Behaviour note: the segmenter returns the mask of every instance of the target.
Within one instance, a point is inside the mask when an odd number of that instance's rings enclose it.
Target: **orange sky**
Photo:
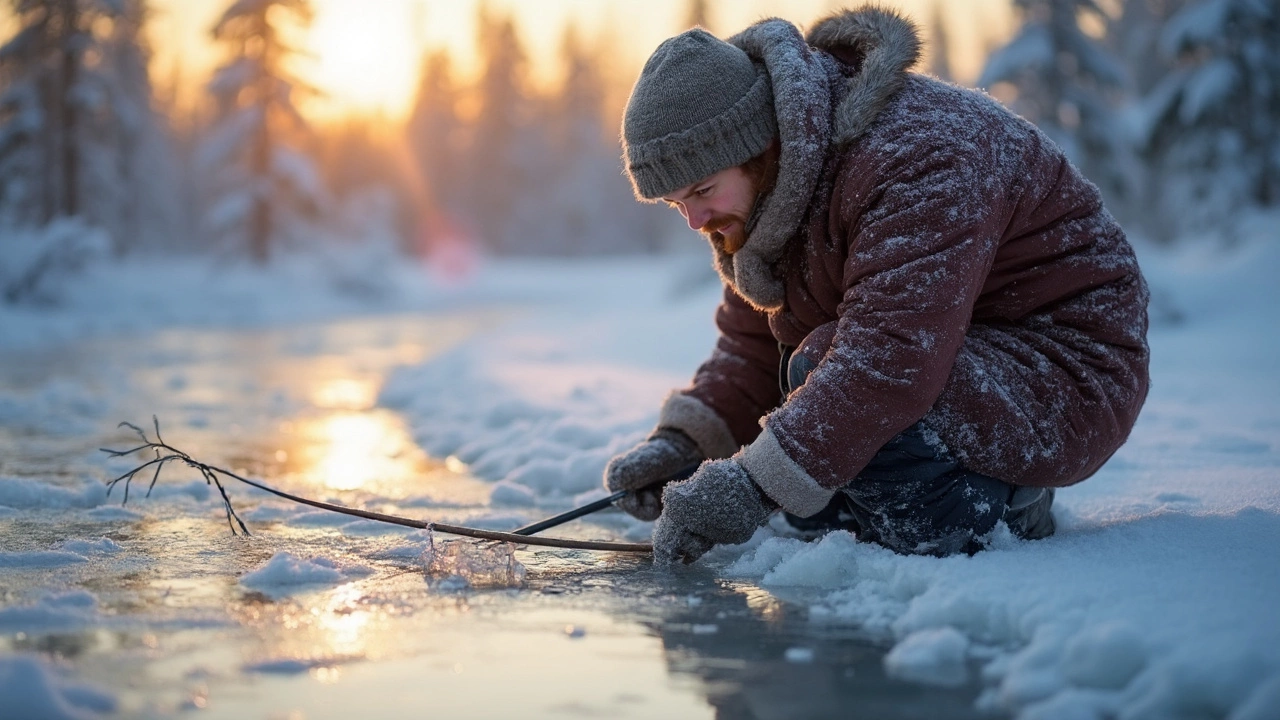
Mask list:
[[[473,44],[477,0],[314,0],[315,18],[310,30],[297,39],[311,56],[298,58],[293,71],[327,93],[306,103],[302,109],[309,117],[322,121],[353,114],[403,118],[410,106],[424,49],[444,47],[452,50],[462,73],[474,73]],[[573,19],[592,37],[608,29],[618,46],[617,64],[630,74],[661,40],[681,30],[688,0],[489,0],[490,8],[509,11],[515,16],[538,82],[551,83],[558,73],[558,46],[565,23]],[[158,84],[169,85],[178,79],[180,103],[187,105],[222,57],[208,34],[229,0],[152,0],[154,15],[149,34],[155,53],[154,71]],[[951,30],[951,56],[959,80],[970,80],[979,72],[984,43],[1007,36],[1012,28],[1008,0],[966,0],[962,3],[945,3],[945,16]],[[762,16],[780,16],[804,25],[843,4],[829,0],[711,0],[711,29],[721,35],[731,34]],[[897,6],[923,25],[930,19],[936,0],[894,0],[885,4]]]

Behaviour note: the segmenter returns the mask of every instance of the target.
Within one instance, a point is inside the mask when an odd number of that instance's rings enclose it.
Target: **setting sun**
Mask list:
[[[306,103],[311,115],[324,119],[350,115],[378,115],[391,119],[402,119],[410,110],[421,54],[421,39],[415,37],[416,27],[420,26],[421,4],[408,0],[380,0],[376,5],[339,0],[315,2],[315,20],[306,35],[305,47],[311,57],[300,60],[300,73],[326,94]]]

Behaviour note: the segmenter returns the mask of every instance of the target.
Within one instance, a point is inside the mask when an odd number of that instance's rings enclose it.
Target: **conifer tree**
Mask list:
[[[95,29],[100,18],[110,22],[122,13],[121,5],[110,0],[14,0],[11,7],[21,29],[0,48],[0,77],[4,92],[0,95],[0,199],[8,221],[21,225],[42,225],[58,218],[80,216],[84,211],[86,165],[101,159],[100,139],[90,126],[111,114],[105,76],[96,65],[104,53],[103,38]]]
[[[1012,109],[1035,123],[1066,151],[1069,158],[1113,200],[1122,201],[1133,192],[1133,167],[1123,133],[1117,132],[1117,114],[1127,81],[1124,70],[1100,42],[1083,31],[1081,21],[1086,13],[1104,24],[1111,20],[1094,0],[1015,0],[1024,22],[1013,39],[990,56],[978,83],[982,88],[1008,82],[1018,91]]]
[[[710,22],[708,0],[689,0],[685,18],[685,28],[700,27],[710,30]]]
[[[530,155],[540,149],[537,140],[529,137],[530,100],[526,88],[527,57],[519,39],[514,21],[509,15],[498,15],[483,3],[479,8],[478,43],[484,69],[477,91],[479,111],[473,124],[468,153],[469,159],[468,196],[471,207],[470,218],[479,232],[482,241],[498,252],[513,252],[517,243],[517,231],[511,223],[519,193],[533,181]]]
[[[454,80],[450,56],[445,51],[436,51],[427,55],[423,63],[421,80],[406,129],[409,145],[413,151],[418,170],[434,200],[452,217],[465,213],[463,204],[466,189],[461,181],[463,176],[462,159],[463,127],[457,111],[461,93]]]
[[[229,60],[217,70],[208,87],[216,103],[214,128],[201,150],[201,164],[211,176],[212,203],[205,221],[216,239],[225,242],[245,242],[251,258],[263,263],[268,259],[271,246],[301,234],[317,213],[325,195],[313,159],[289,144],[290,137],[307,132],[307,124],[295,106],[295,93],[317,91],[287,73],[283,64],[293,50],[285,43],[276,24],[282,13],[288,13],[294,21],[306,25],[313,16],[310,0],[234,0],[220,18],[211,32],[228,49]]]
[[[1173,66],[1141,100],[1138,126],[1141,148],[1152,169],[1149,214],[1163,223],[1157,235],[1169,239],[1178,231],[1224,228],[1229,235],[1234,222],[1246,208],[1280,205],[1280,7],[1272,0],[1199,0],[1188,4],[1166,21],[1159,36],[1159,49]]]
[[[929,41],[927,47],[930,58],[930,73],[941,80],[950,81],[954,80],[950,62],[950,45],[943,12],[943,4],[935,1],[929,24]]]
[[[149,51],[142,37],[148,11],[145,0],[14,0],[11,5],[20,30],[0,48],[0,223],[10,226],[43,226],[61,218],[78,218],[80,222],[103,231],[117,253],[145,246],[160,247],[169,241],[180,222],[180,204],[175,193],[177,169],[168,125],[153,107],[153,91],[148,73]]]

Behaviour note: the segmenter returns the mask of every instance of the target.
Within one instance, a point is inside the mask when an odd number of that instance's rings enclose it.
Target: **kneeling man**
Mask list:
[[[1103,205],[1097,190],[1046,136],[984,94],[909,72],[920,51],[916,28],[895,13],[871,7],[834,14],[804,34],[785,20],[766,19],[725,42],[697,28],[663,42],[648,60],[629,98],[622,130],[626,168],[638,198],[671,204],[709,240],[725,294],[715,316],[721,336],[689,387],[669,395],[649,439],[611,461],[604,477],[608,489],[634,491],[620,504],[638,518],[655,519],[654,544],[658,563],[691,562],[716,544],[744,542],[778,508],[801,528],[843,527],[899,552],[938,555],[976,551],[1001,520],[1020,538],[1041,538],[1053,533],[1053,490],[1091,476],[1125,441],[1148,392],[1147,289],[1126,236]]]

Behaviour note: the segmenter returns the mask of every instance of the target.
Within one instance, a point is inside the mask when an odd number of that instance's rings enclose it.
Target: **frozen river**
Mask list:
[[[429,715],[453,717],[822,717],[915,718],[976,716],[977,679],[956,689],[932,688],[885,677],[884,650],[849,627],[809,621],[807,599],[719,578],[703,567],[673,575],[652,570],[647,556],[530,548],[515,552],[527,575],[519,588],[461,589],[427,578],[420,555],[424,534],[297,507],[243,486],[227,486],[253,537],[232,537],[217,497],[193,471],[171,467],[148,499],[137,484],[123,509],[118,492],[103,498],[100,482],[130,464],[105,458],[96,448],[128,446],[134,436],[114,426],[123,419],[147,426],[156,414],[167,441],[201,460],[234,469],[305,496],[420,518],[507,530],[547,514],[546,509],[492,507],[490,483],[472,477],[459,459],[429,457],[415,443],[403,417],[377,405],[378,390],[393,367],[421,362],[498,319],[499,312],[440,317],[390,316],[270,330],[169,330],[129,340],[93,340],[52,350],[5,353],[0,369],[0,506],[0,617],[0,657],[36,658],[38,685],[67,716],[148,717],[192,713],[202,717],[311,718]],[[555,529],[548,534],[617,539],[619,524],[606,516]],[[303,567],[254,584],[244,577],[286,552]]]

